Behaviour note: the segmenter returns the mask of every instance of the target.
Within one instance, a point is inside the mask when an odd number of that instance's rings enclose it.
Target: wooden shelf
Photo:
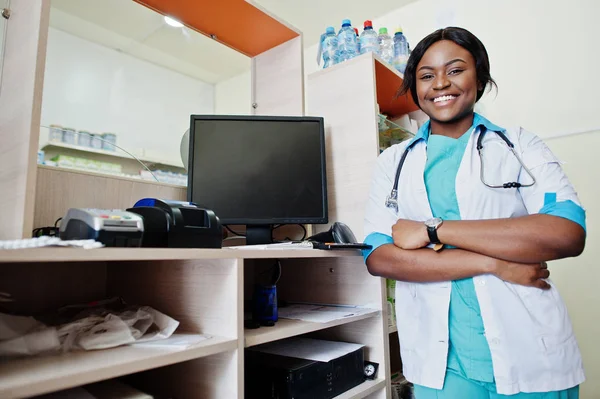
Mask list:
[[[373,60],[375,68],[375,79],[377,102],[379,106],[379,112],[385,115],[392,120],[419,109],[409,94],[396,98],[397,91],[401,87],[403,80],[403,75],[377,55],[371,52],[361,55],[328,68],[316,72],[310,75],[315,76],[322,74],[328,74],[350,66],[355,63],[359,63],[363,60],[370,58]]]
[[[104,172],[62,167],[57,166],[43,165],[38,165],[36,166],[40,169],[54,170],[58,171],[76,173],[82,175],[93,176],[113,179],[141,183],[145,183],[150,184],[156,186],[161,186],[179,188],[183,188],[187,189],[187,186],[180,185],[162,182],[158,182],[155,180],[136,178],[112,174]]]
[[[291,319],[279,319],[273,327],[261,327],[257,329],[245,329],[244,333],[245,339],[245,347],[249,347],[262,344],[311,332],[321,330],[340,325],[348,324],[357,321],[376,316],[381,312],[374,309],[372,313],[350,317],[325,323],[317,323]]]
[[[369,53],[374,57],[375,65],[376,85],[377,101],[379,105],[380,113],[387,115],[389,119],[394,119],[411,112],[419,109],[412,99],[410,93],[396,98],[397,92],[402,84],[404,79],[403,75],[392,66],[373,53]]]
[[[307,249],[297,250],[268,250],[210,249],[162,248],[106,248],[92,249],[68,248],[56,248],[48,247],[43,248],[0,250],[0,263],[43,262],[69,262],[92,261],[143,261],[176,260],[221,259],[266,259],[289,258],[336,258],[352,256],[362,256],[359,250],[349,250],[331,251]]]
[[[110,157],[126,159],[134,162],[138,162],[134,158],[118,149],[115,151],[111,151],[86,147],[59,142],[49,141],[40,148],[43,150],[54,148],[61,149],[66,149],[91,154],[96,154]],[[141,161],[147,164],[157,164],[184,169],[183,163],[176,163],[167,160],[149,157],[134,155]]]
[[[357,386],[335,397],[334,399],[359,399],[364,398],[376,392],[381,389],[384,389],[386,382],[384,379],[378,379],[374,380],[368,380]]]
[[[213,336],[190,347],[185,348],[175,347],[126,346],[110,349],[85,352],[81,351],[49,356],[39,356],[9,361],[3,361],[0,365],[0,397],[26,397],[69,388],[121,376],[232,350],[237,349],[237,340],[233,339]],[[181,336],[175,333],[174,337]]]
[[[230,0],[213,1],[209,0],[182,0],[178,1],[164,0],[133,0],[162,14],[175,18],[185,25],[249,57],[253,57],[299,36],[298,32],[248,1]]]

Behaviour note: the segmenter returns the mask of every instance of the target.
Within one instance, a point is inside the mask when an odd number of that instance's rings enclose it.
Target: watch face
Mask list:
[[[370,364],[365,367],[365,374],[368,376],[372,376],[375,372],[375,367],[371,364]]]
[[[441,218],[437,218],[436,216],[436,218],[432,218],[424,222],[427,227],[433,228],[436,228],[443,223],[441,222],[443,222]]]

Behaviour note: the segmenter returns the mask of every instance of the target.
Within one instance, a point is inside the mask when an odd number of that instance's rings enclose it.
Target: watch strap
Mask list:
[[[440,242],[437,233],[437,228],[435,227],[431,227],[427,226],[427,231],[429,238],[430,242],[434,244],[440,244]]]

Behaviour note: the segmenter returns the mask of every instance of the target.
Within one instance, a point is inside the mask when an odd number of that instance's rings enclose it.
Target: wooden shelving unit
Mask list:
[[[242,249],[197,249],[175,248],[107,248],[89,249],[52,247],[0,251],[0,269],[3,263],[24,263],[39,262],[41,258],[51,262],[106,262],[129,261],[158,261],[181,260],[218,259],[268,259],[291,258],[299,259],[308,258],[329,258],[352,257],[360,258],[361,254],[359,250],[326,251],[309,249],[287,250],[264,250]]]
[[[204,340],[197,344],[187,348],[169,347],[151,347],[140,345],[127,346],[104,350],[85,352],[77,352],[48,356],[21,359],[0,364],[0,398],[24,397],[41,394],[46,392],[60,390],[112,378],[212,355],[227,351],[231,351],[237,349],[237,341],[233,339],[214,336]]]
[[[379,114],[384,114],[392,121],[419,109],[409,94],[397,97],[397,93],[403,82],[403,75],[373,53],[367,53],[350,60],[316,72],[307,77],[307,115],[323,116],[326,124],[328,193],[332,199],[329,203],[329,214],[331,218],[342,221],[349,225],[360,241],[364,239],[364,216],[373,174],[373,169],[383,143],[379,143]],[[387,327],[387,315],[384,332],[387,338],[387,346],[393,339],[392,346],[395,353],[390,354],[390,347],[385,348],[388,354],[385,366],[387,375],[390,375],[391,363],[400,363],[397,347],[397,327]],[[390,362],[391,355],[398,359]]]
[[[5,305],[10,311],[33,314],[67,304],[86,302],[119,295],[128,303],[149,305],[181,322],[176,335],[185,334],[192,338],[202,335],[210,338],[186,346],[168,345],[168,340],[159,346],[135,345],[88,352],[82,351],[6,360],[0,363],[0,398],[19,398],[48,393],[124,376],[136,389],[150,394],[183,398],[244,398],[244,348],[291,337],[308,334],[320,338],[365,344],[365,359],[384,365],[388,361],[385,292],[383,280],[369,275],[358,251],[215,249],[147,249],[105,248],[90,250],[67,248],[0,250],[0,291],[10,293],[16,301]],[[244,330],[244,300],[252,297],[252,287],[265,268],[272,265],[274,258],[282,264],[282,276],[278,284],[279,298],[289,302],[308,302],[369,307],[370,312],[324,323],[280,319],[275,326]],[[338,398],[387,398],[389,376],[385,367],[380,367],[377,381],[366,381]]]
[[[408,94],[397,98],[396,94],[403,81],[403,75],[375,54],[370,52],[328,68],[309,74],[307,81],[307,114],[324,117],[326,125],[327,145],[328,193],[332,193],[334,200],[329,202],[329,214],[334,218],[348,224],[360,240],[362,239],[364,211],[370,187],[373,167],[380,150],[378,131],[379,114],[385,114],[390,119],[395,119],[419,109]]]
[[[325,323],[319,323],[288,319],[281,319],[272,327],[249,330],[245,331],[245,347],[249,347],[300,335],[333,327],[346,324],[376,316],[381,312],[374,309],[372,313],[356,316],[346,318]]]
[[[41,145],[40,148],[45,151],[61,152],[59,150],[67,150],[79,153],[85,156],[90,154],[99,155],[110,158],[123,159],[130,160],[137,163],[137,161],[127,154],[118,149],[111,151],[86,147],[59,142],[50,141]],[[183,173],[184,169],[182,162],[175,162],[168,160],[150,157],[140,156],[135,155],[138,159],[148,165],[163,165],[165,166],[180,169]],[[117,163],[120,161],[112,161]]]
[[[360,385],[342,394],[335,397],[334,399],[359,399],[364,398],[380,390],[385,387],[386,381],[382,379],[372,380],[366,381]]]
[[[380,364],[378,380],[366,382],[338,397],[381,399],[391,397],[384,280],[369,275],[358,251],[324,252],[309,250],[282,251],[153,249],[104,249],[88,251],[62,248],[0,251],[0,291],[10,293],[16,301],[5,305],[11,311],[29,315],[68,304],[87,302],[117,295],[129,303],[149,305],[181,322],[177,334],[213,335],[212,340],[182,349],[123,347],[109,350],[2,361],[0,368],[0,397],[15,398],[48,393],[79,385],[122,376],[140,390],[163,397],[192,398],[244,398],[244,348],[247,342],[265,342],[301,334],[365,345],[365,359]],[[31,126],[40,126],[44,68],[50,5],[48,0],[23,0],[11,3],[13,13],[8,23],[7,46],[4,81],[19,83],[6,86],[0,95],[0,138],[12,145],[1,149],[0,165],[6,172],[0,184],[5,196],[0,216],[4,223],[0,239],[27,238],[34,227],[50,226],[71,207],[127,208],[143,197],[186,199],[185,188],[36,166],[39,132]],[[301,33],[248,1],[235,2],[135,0],[156,11],[180,19],[184,24],[252,57],[252,113],[259,115],[304,115],[304,95],[303,50]],[[336,177],[329,176],[330,220],[348,222],[360,240],[362,228],[361,205],[367,192],[364,186],[372,159],[361,156],[370,145],[374,156],[378,148],[376,139],[352,141],[353,136],[337,136],[337,132],[362,130],[363,136],[377,129],[376,88],[371,80],[355,79],[367,69],[380,80],[400,78],[396,72],[376,67],[377,59],[366,55],[319,74],[320,79],[329,80],[330,94],[315,102],[309,81],[309,106],[330,124],[328,168]],[[281,322],[274,332],[244,330],[244,300],[251,298],[253,284],[260,276],[262,264],[271,262],[280,258],[283,271],[278,287],[279,298],[294,302],[367,306],[378,311],[368,317],[350,318],[328,324]],[[347,101],[372,98],[372,109],[362,107],[355,115],[353,108],[335,106],[339,87],[349,90]],[[337,114],[322,113],[324,102],[335,107]],[[392,104],[391,116],[403,111],[404,105]],[[240,29],[228,29],[232,22]],[[339,123],[343,116],[349,123]]]

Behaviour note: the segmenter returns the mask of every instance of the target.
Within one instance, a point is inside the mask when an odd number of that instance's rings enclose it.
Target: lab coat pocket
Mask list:
[[[418,333],[419,325],[418,321],[419,313],[419,305],[417,295],[416,284],[413,283],[396,281],[396,315],[398,332],[401,348],[408,350],[414,347]]]
[[[543,290],[536,288],[520,286],[514,286],[516,291],[527,311],[531,321],[534,333],[540,337],[540,344],[544,351],[550,351],[559,346],[573,336],[573,332],[571,326],[566,307],[553,283],[548,280],[548,282],[552,287],[548,290]]]

